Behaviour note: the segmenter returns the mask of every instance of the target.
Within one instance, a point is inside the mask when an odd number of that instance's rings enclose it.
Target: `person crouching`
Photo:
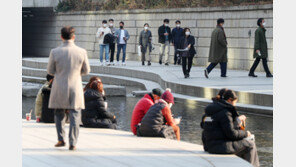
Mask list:
[[[110,112],[107,111],[107,107],[105,101],[106,99],[102,92],[104,92],[103,87],[101,80],[96,80],[91,83],[89,88],[86,89],[84,93],[85,101],[85,108],[82,112],[82,122],[84,127],[97,128],[107,128],[116,129],[116,118],[114,114]]]
[[[170,90],[166,90],[162,95],[161,98],[158,103],[157,103],[150,107],[150,108],[143,118],[137,130],[137,136],[154,137],[161,137],[180,140],[180,130],[178,126],[177,127],[178,122],[174,120],[172,116],[171,109],[170,109],[174,103],[174,98]]]

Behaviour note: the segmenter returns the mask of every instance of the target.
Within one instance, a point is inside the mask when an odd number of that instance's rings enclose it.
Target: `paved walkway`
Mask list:
[[[159,167],[169,166],[174,167],[252,167],[249,163],[233,155],[211,155],[204,152],[201,145],[192,144],[178,141],[160,138],[146,138],[133,136],[130,132],[126,132],[117,130],[101,129],[80,128],[80,134],[76,151],[69,151],[68,146],[60,148],[52,147],[56,142],[56,132],[54,124],[35,123],[35,120],[29,121],[23,120],[22,137],[22,167],[99,167],[105,167],[152,167],[150,166]],[[66,134],[68,134],[68,125],[66,125]]]

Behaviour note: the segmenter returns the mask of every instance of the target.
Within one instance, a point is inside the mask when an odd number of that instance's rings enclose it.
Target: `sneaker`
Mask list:
[[[124,62],[122,62],[122,66],[126,66],[126,63]]]
[[[253,74],[249,73],[248,76],[251,77],[257,77],[257,74],[256,76],[253,72]]]
[[[99,66],[102,66],[102,62],[99,62]]]
[[[207,79],[208,77],[209,79],[208,75],[208,72],[206,68],[204,71],[204,74]]]
[[[76,147],[71,145],[69,148],[69,150],[73,150],[72,151],[76,150]]]
[[[148,62],[148,66],[151,66],[151,62],[149,60]]]
[[[108,67],[109,66],[112,65],[108,62],[106,63]]]
[[[104,62],[101,64],[104,66],[106,66],[106,63]]]
[[[221,75],[221,77],[226,78],[228,76],[224,75]]]
[[[265,75],[267,76],[265,77],[272,77],[274,76],[270,73]]]
[[[165,63],[166,66],[169,66],[169,63]]]
[[[58,141],[58,142],[56,145],[55,143],[55,147],[61,147],[65,146],[66,143],[63,141]]]
[[[120,64],[118,60],[116,63],[116,66],[119,66]]]

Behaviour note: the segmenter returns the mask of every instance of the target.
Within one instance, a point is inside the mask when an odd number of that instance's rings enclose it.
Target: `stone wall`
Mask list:
[[[267,23],[266,27],[267,31],[266,34],[269,51],[269,64],[272,72],[273,58],[273,5],[236,6],[234,7],[218,7],[196,8],[168,9],[135,10],[113,11],[79,12],[56,13],[53,17],[38,17],[23,19],[23,56],[41,56],[45,57],[49,55],[50,49],[60,44],[60,29],[67,24],[76,27],[76,44],[87,49],[89,58],[99,58],[99,47],[95,36],[97,28],[101,26],[101,21],[104,19],[114,18],[117,28],[120,21],[125,21],[125,26],[131,36],[127,48],[127,56],[129,60],[139,60],[137,53],[137,47],[138,35],[143,28],[144,23],[149,23],[152,31],[155,48],[152,54],[153,61],[157,61],[159,52],[158,43],[157,30],[165,18],[170,19],[170,26],[174,28],[176,19],[181,20],[183,27],[189,27],[196,38],[197,42],[196,47],[198,53],[194,60],[194,65],[207,66],[207,58],[209,53],[210,37],[212,31],[216,25],[216,19],[221,17],[225,19],[225,29],[229,44],[228,55],[229,60],[228,67],[230,69],[248,70],[253,62],[254,33],[257,27],[256,23],[258,18],[263,17]],[[170,47],[170,61],[173,62],[173,47]],[[258,70],[263,71],[262,65],[258,65]],[[251,36],[248,35],[251,31]]]

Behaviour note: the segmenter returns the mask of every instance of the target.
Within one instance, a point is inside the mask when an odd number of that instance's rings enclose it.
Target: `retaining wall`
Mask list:
[[[105,19],[113,18],[117,27],[120,21],[125,21],[125,26],[131,36],[127,48],[127,57],[131,60],[138,60],[137,51],[138,36],[143,27],[144,23],[149,23],[151,28],[155,49],[152,54],[153,61],[158,61],[159,48],[157,30],[165,18],[170,19],[170,26],[174,27],[176,19],[181,20],[183,27],[189,27],[196,38],[197,42],[196,47],[198,53],[194,60],[194,65],[206,66],[209,52],[210,38],[211,33],[216,25],[216,19],[221,17],[225,19],[225,30],[228,41],[228,57],[229,59],[228,68],[232,69],[249,70],[253,62],[254,33],[257,27],[256,23],[258,18],[263,17],[266,21],[266,33],[269,55],[269,65],[272,72],[273,70],[273,8],[272,4],[269,5],[239,6],[231,7],[184,8],[178,9],[161,9],[139,10],[106,11],[84,12],[77,12],[57,13],[53,16],[45,17],[37,17],[23,19],[23,56],[35,56],[48,57],[50,50],[60,44],[60,29],[67,24],[76,27],[76,44],[87,49],[89,58],[99,58],[99,46],[95,36],[97,28],[101,26],[101,21]],[[170,61],[173,62],[173,45],[170,48]],[[258,65],[258,70],[263,71],[262,65]],[[251,34],[249,37],[249,30]]]

